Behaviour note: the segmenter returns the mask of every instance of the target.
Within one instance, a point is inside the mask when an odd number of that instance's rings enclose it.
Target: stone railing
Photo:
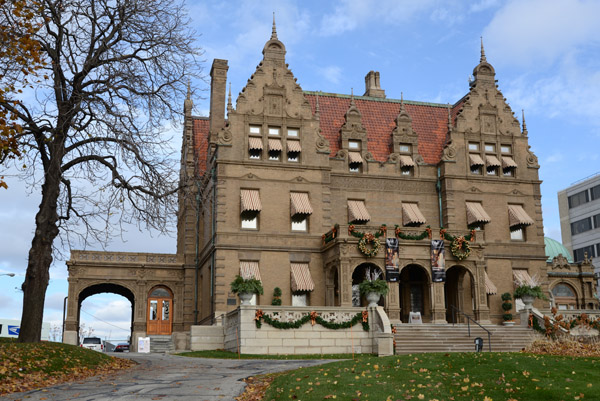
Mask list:
[[[295,322],[315,311],[320,318],[329,323],[343,323],[349,321],[364,310],[360,308],[334,307],[304,307],[250,306],[243,305],[227,314],[223,320],[223,331],[222,348],[229,351],[250,354],[325,354],[348,353],[374,353],[380,355],[393,355],[393,337],[389,320],[382,307],[368,308],[369,331],[365,331],[361,323],[362,319],[350,328],[331,329],[309,321],[298,328],[288,329],[281,329],[271,326],[263,320],[260,329],[256,324],[256,311],[261,310],[264,315],[280,322]],[[215,341],[214,332],[209,333],[198,328],[212,326],[192,326],[192,340],[195,349],[214,349],[218,347]],[[204,346],[199,338],[194,338],[204,335],[207,340],[210,334],[210,341]]]

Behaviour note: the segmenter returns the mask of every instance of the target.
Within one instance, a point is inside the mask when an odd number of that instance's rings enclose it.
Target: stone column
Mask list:
[[[446,318],[445,297],[445,291],[443,282],[435,282],[431,284],[430,288],[432,303],[431,313],[432,317],[432,323],[441,324],[447,324]]]
[[[400,307],[399,298],[399,282],[389,282],[388,284],[390,289],[386,297],[385,301],[387,308],[387,313],[389,318],[392,323],[399,324],[401,323]]]

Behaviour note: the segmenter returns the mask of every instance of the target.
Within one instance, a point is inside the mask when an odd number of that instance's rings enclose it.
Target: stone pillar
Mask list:
[[[445,297],[445,291],[443,282],[435,282],[431,284],[430,289],[432,301],[431,315],[432,323],[441,324],[447,324],[446,318]]]
[[[490,317],[490,312],[489,307],[487,304],[487,297],[485,281],[485,266],[481,263],[477,263],[476,270],[475,287],[474,291],[475,295],[475,317],[478,322],[482,324],[491,324]]]
[[[388,282],[389,287],[389,291],[386,297],[386,310],[389,318],[392,323],[399,324],[401,323],[401,319],[399,297],[399,282]]]

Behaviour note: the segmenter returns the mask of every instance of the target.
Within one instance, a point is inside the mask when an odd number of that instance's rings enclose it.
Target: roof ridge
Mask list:
[[[367,96],[360,96],[354,95],[354,99],[359,100],[363,100],[379,102],[386,103],[396,103],[400,104],[402,102],[402,99],[383,98],[379,98]],[[311,95],[328,97],[345,98],[350,99],[353,97],[350,95],[324,92],[320,91],[312,91],[304,90],[303,94],[307,95]],[[447,104],[436,103],[432,102],[414,101],[406,100],[404,99],[403,101],[405,104],[447,108]],[[453,105],[454,106],[460,102],[460,100]],[[465,97],[463,96],[461,100]]]

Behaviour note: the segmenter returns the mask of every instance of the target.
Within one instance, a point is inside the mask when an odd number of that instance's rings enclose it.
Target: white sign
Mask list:
[[[141,353],[149,353],[150,351],[150,338],[148,337],[142,337],[138,338],[138,352]]]
[[[410,312],[409,317],[409,323],[411,323],[422,324],[421,313],[419,312]]]

